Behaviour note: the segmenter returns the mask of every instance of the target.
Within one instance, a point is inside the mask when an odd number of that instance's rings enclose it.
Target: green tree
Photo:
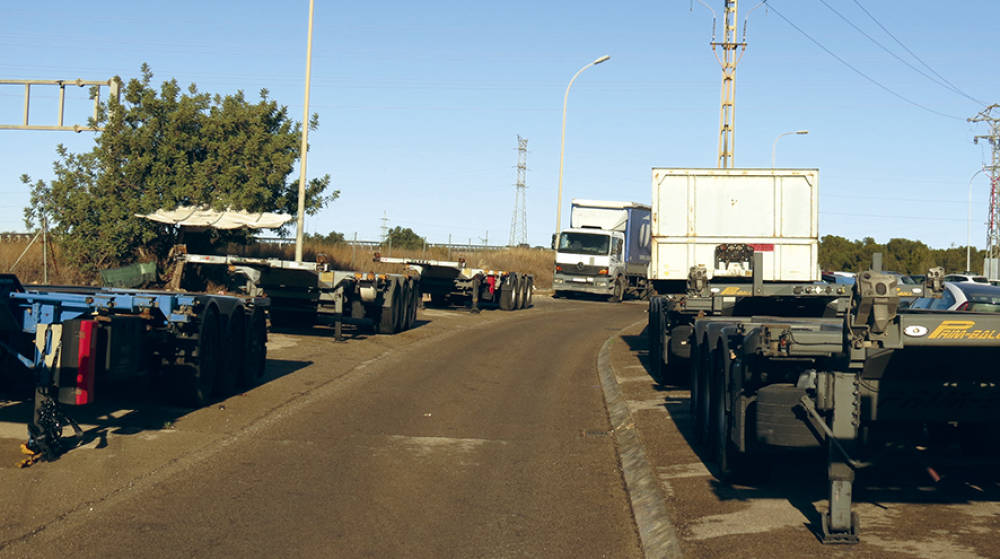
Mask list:
[[[416,250],[423,247],[425,243],[425,239],[419,236],[411,228],[403,228],[398,226],[389,230],[387,234],[387,239],[385,243],[395,248]]]
[[[258,103],[247,102],[242,91],[224,97],[201,92],[192,83],[184,93],[175,80],[166,81],[157,89],[152,86],[152,71],[143,63],[141,79],[133,79],[124,87],[121,102],[112,99],[103,104],[94,123],[105,127],[96,137],[94,149],[77,155],[58,145],[53,178],[49,183],[23,175],[21,181],[32,186],[31,207],[24,209],[26,225],[31,229],[45,213],[54,234],[59,236],[74,263],[86,272],[130,261],[151,247],[160,257],[173,242],[174,230],[134,216],[188,204],[224,209],[297,213],[298,179],[288,181],[300,152],[301,124],[289,119],[287,109],[268,97],[267,89],[261,91]],[[306,213],[314,213],[339,196],[338,190],[326,194],[331,180],[328,175],[310,180],[306,187]],[[314,114],[309,124],[311,129],[318,127],[318,117]]]

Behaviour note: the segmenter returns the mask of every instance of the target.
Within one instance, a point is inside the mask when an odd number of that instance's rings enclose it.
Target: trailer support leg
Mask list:
[[[833,436],[827,438],[829,493],[829,511],[822,516],[821,541],[826,544],[850,544],[858,542],[859,526],[857,514],[851,511],[854,471],[848,455],[854,448],[858,430],[860,409],[860,397],[856,374],[836,372],[822,374],[832,381],[832,412],[829,424]]]

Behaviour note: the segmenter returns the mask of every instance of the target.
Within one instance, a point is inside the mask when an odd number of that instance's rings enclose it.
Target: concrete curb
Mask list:
[[[600,379],[626,486],[645,557],[649,559],[679,559],[683,557],[676,531],[668,516],[665,501],[665,496],[649,463],[627,404],[620,390],[610,359],[610,350],[612,342],[633,324],[623,329],[605,341],[599,353],[597,365]]]

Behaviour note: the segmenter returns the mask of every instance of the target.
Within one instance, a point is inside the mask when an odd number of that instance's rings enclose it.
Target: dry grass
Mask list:
[[[455,261],[463,258],[469,267],[499,270],[533,274],[537,288],[550,288],[552,283],[554,256],[553,251],[547,249],[519,248],[485,251],[449,251],[444,248],[432,247],[425,250],[407,250],[393,249],[383,255],[388,256]],[[336,269],[381,272],[400,272],[402,265],[372,262],[376,249],[364,247],[353,247],[347,244],[330,244],[308,241],[304,245],[303,254],[304,260],[313,261],[320,255]],[[63,264],[62,252],[58,245],[49,243],[48,284],[98,284],[100,278],[84,276],[75,269]],[[40,238],[25,254],[13,271],[23,283],[42,283],[44,274]],[[280,244],[230,245],[222,252],[247,256],[270,257],[294,260],[294,243]],[[0,242],[0,272],[10,272],[11,267],[28,245],[27,241]]]
[[[432,247],[425,250],[403,250],[396,248],[382,254],[386,256],[455,261],[463,258],[469,267],[534,274],[535,285],[540,288],[551,288],[554,263],[554,252],[548,249],[520,248],[474,252],[453,250],[449,252],[446,248]],[[366,247],[353,247],[347,244],[329,244],[314,242],[306,242],[303,247],[303,259],[311,261],[321,255],[337,269],[382,272],[399,272],[403,265],[372,262],[374,255],[378,250]],[[247,247],[230,246],[227,250],[232,254],[290,259],[294,259],[294,244],[258,244]]]
[[[43,283],[45,279],[42,242],[40,237],[34,244],[20,240],[0,242],[0,273],[15,273],[22,283]],[[75,269],[65,264],[61,248],[50,240],[48,247],[48,284],[91,284],[95,278],[89,278],[82,275]]]

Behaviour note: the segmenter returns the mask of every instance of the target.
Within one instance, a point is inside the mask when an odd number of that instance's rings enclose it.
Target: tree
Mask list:
[[[330,244],[340,244],[346,241],[344,234],[335,231],[331,231],[325,236],[318,233],[309,234],[305,235],[308,240]]]
[[[388,231],[386,243],[395,248],[416,250],[423,247],[425,243],[425,239],[419,236],[411,228],[404,228],[397,226]]]
[[[26,225],[30,228],[45,214],[52,230],[64,243],[67,255],[86,273],[133,260],[138,252],[152,248],[160,257],[172,243],[175,230],[134,216],[161,209],[187,205],[204,205],[212,208],[297,213],[298,180],[288,180],[300,151],[301,124],[288,119],[287,109],[268,97],[267,89],[261,91],[258,103],[248,103],[241,91],[224,97],[198,91],[193,83],[183,93],[175,80],[166,81],[156,90],[151,84],[153,73],[143,63],[141,79],[131,79],[124,89],[121,102],[112,99],[102,106],[94,123],[104,127],[90,152],[75,154],[58,145],[53,179],[47,183],[40,180],[32,184],[31,207],[24,209]],[[310,180],[306,188],[306,212],[311,215],[339,196],[338,190],[324,195],[331,181],[328,175]],[[318,116],[314,114],[309,124],[312,130],[318,126]],[[21,181],[31,185],[31,178],[23,174]]]

